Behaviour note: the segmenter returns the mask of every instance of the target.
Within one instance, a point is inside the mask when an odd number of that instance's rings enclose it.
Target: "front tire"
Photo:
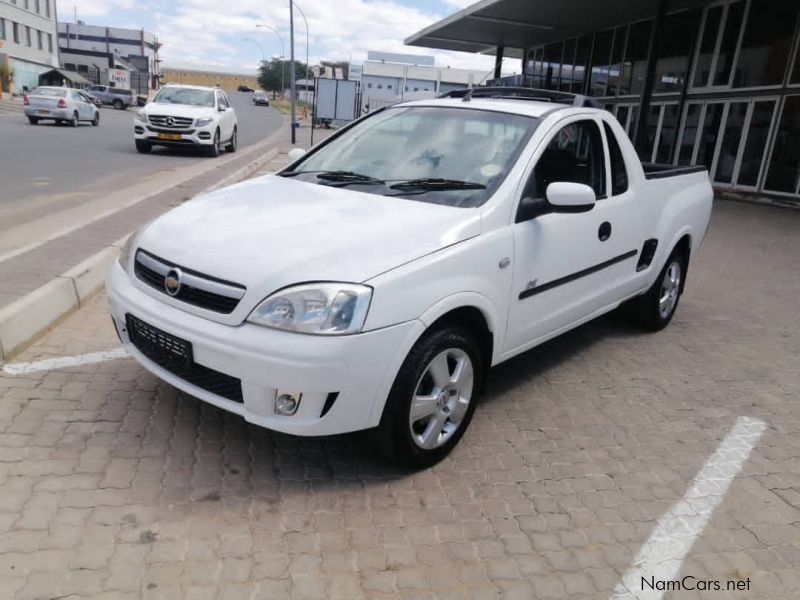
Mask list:
[[[135,145],[137,152],[144,154],[149,154],[152,148],[151,143],[141,140],[135,140]]]
[[[234,127],[231,138],[229,142],[226,146],[226,151],[232,153],[236,152],[237,146],[237,129],[238,128]]]
[[[485,368],[485,362],[476,340],[466,329],[453,325],[445,325],[424,334],[412,348],[399,371],[389,394],[380,424],[375,431],[375,439],[381,451],[392,461],[403,465],[417,468],[430,466],[442,460],[457,444],[468,427],[473,415],[478,394],[482,387]]]
[[[94,126],[99,126],[100,120],[100,115],[98,110],[90,123]]]
[[[38,123],[38,118],[30,116],[29,115],[28,120],[31,125],[37,125]]]
[[[665,328],[671,321],[675,313],[682,293],[688,266],[688,255],[682,248],[676,248],[670,256],[653,285],[646,293],[632,301],[631,306],[635,319],[646,330],[655,332]]]
[[[220,152],[219,145],[220,147],[220,134],[219,129],[217,129],[214,136],[213,141],[211,145],[204,148],[206,156],[213,158],[218,157]]]

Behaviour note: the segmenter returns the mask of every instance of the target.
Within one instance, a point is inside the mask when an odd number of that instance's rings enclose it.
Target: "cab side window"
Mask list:
[[[606,196],[605,162],[602,139],[597,123],[592,120],[581,120],[566,125],[552,138],[537,163],[523,193],[523,197],[538,198],[544,199],[547,186],[554,182],[569,182],[585,184],[593,189],[597,198],[600,199]]]
[[[623,193],[628,190],[628,178],[622,153],[617,138],[608,123],[604,122],[604,129],[608,145],[610,157],[612,197]]]

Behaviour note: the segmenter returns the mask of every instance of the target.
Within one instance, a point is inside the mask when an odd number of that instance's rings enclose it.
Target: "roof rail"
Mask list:
[[[513,99],[550,102],[570,105],[576,107],[586,107],[601,108],[600,104],[596,99],[583,95],[551,90],[521,87],[499,86],[481,86],[468,89],[452,90],[438,96],[442,98],[462,98],[463,102],[468,102],[473,98]]]

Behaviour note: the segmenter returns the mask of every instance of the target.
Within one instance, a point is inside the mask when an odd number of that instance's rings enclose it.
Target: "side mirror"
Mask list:
[[[596,200],[595,191],[587,185],[573,182],[553,182],[547,186],[546,193],[546,198],[551,207],[553,212],[574,213],[590,211],[594,207]]]
[[[218,107],[218,111],[220,112],[224,112],[228,109],[227,108],[221,105]]]
[[[306,150],[302,148],[296,147],[289,150],[288,155],[289,161],[293,162],[300,159],[306,154]]]

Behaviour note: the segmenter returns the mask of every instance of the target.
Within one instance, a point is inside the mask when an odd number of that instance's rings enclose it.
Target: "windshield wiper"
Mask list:
[[[318,179],[335,183],[344,184],[355,184],[359,183],[374,184],[381,184],[385,183],[383,180],[366,175],[350,171],[340,170],[325,171],[301,170],[296,171],[288,171],[278,174],[284,177],[292,177],[303,174],[315,174]]]
[[[337,171],[323,171],[316,175],[318,179],[335,182],[357,182],[380,183],[384,183],[382,180],[366,175],[350,171],[339,170]]]
[[[486,189],[486,185],[480,183],[458,180],[438,178],[420,178],[400,182],[389,186],[390,189],[397,189],[401,190],[408,189],[418,189],[427,191],[450,190],[471,190]]]

